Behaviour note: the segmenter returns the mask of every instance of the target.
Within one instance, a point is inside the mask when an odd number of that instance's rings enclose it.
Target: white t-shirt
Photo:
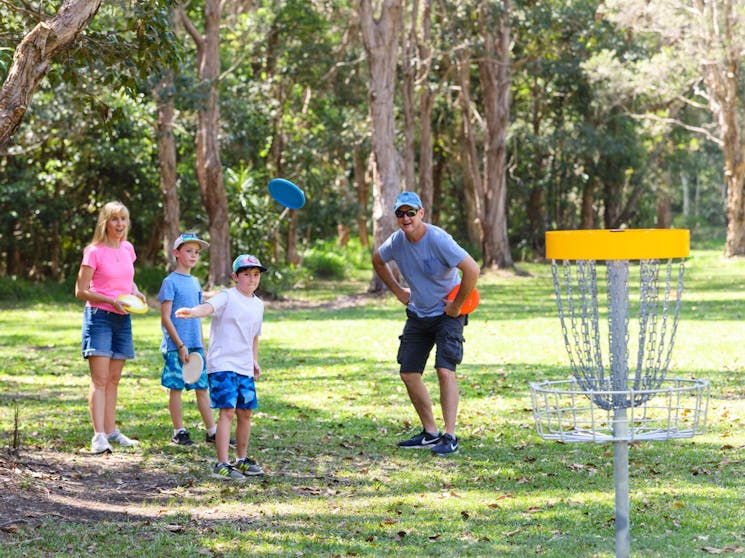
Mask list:
[[[263,301],[254,295],[249,297],[241,293],[235,286],[222,291],[207,301],[214,309],[210,329],[210,338],[207,356],[207,373],[230,371],[253,378],[254,372],[253,345],[255,337],[261,334],[264,308]]]

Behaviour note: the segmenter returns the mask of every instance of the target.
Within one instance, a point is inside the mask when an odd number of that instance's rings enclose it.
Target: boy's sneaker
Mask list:
[[[194,441],[190,437],[188,431],[184,430],[179,430],[171,439],[172,442],[178,445],[185,446],[189,446],[194,445]]]
[[[245,475],[232,466],[226,463],[217,463],[214,467],[210,476],[223,480],[227,480],[242,481],[246,479]]]
[[[91,452],[94,454],[112,453],[112,448],[105,434],[99,433],[93,436],[91,443]]]
[[[124,435],[117,429],[110,434],[106,436],[109,442],[115,442],[124,447],[131,447],[139,445],[139,441],[129,438]]]
[[[234,467],[244,475],[248,476],[259,475],[264,474],[264,470],[256,464],[256,462],[248,458],[242,458],[244,459],[237,460]]]
[[[206,443],[210,443],[215,444],[216,442],[216,433],[211,435],[207,432],[205,435],[205,439]],[[235,438],[230,438],[229,441],[229,447],[231,448],[235,448],[236,442]]]
[[[446,433],[442,437],[437,445],[433,446],[431,449],[432,453],[438,455],[445,455],[457,452],[459,447],[459,443],[456,437]]]
[[[411,449],[431,448],[436,445],[441,439],[441,433],[431,434],[423,430],[420,434],[416,435],[409,439],[398,443],[398,448]]]

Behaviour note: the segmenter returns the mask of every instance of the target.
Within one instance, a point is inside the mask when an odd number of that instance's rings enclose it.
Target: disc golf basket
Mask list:
[[[547,232],[546,237],[546,257],[552,260],[552,274],[562,332],[572,371],[572,379],[529,383],[537,433],[544,439],[566,442],[612,442],[614,447],[616,558],[628,557],[630,551],[628,446],[632,441],[656,441],[690,437],[704,432],[710,384],[705,380],[666,378],[677,328],[683,284],[684,260],[689,255],[689,234],[687,230],[643,229],[639,230],[592,230]],[[604,262],[607,308],[601,310],[598,271]],[[630,278],[638,275],[638,286],[630,297]]]

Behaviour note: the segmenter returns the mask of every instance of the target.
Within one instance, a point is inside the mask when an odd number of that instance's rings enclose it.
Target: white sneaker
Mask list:
[[[137,446],[139,443],[139,441],[132,439],[128,438],[117,429],[115,431],[107,435],[108,442],[115,442],[124,447],[128,447]]]
[[[91,443],[91,452],[95,454],[112,453],[112,448],[105,434],[99,433],[93,436]]]

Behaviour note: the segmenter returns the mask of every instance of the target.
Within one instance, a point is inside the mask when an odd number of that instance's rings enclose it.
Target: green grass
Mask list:
[[[102,521],[85,521],[64,513],[65,505],[83,509],[94,504],[82,488],[76,501],[66,501],[58,515],[39,517],[30,512],[11,529],[0,531],[3,556],[305,556],[492,556],[608,557],[614,555],[613,448],[606,444],[564,444],[542,440],[535,432],[528,389],[529,381],[565,378],[569,372],[547,264],[520,264],[529,275],[486,274],[479,284],[483,300],[466,330],[466,359],[459,372],[462,399],[458,425],[463,449],[454,458],[435,458],[426,452],[396,450],[395,442],[419,428],[396,370],[395,355],[404,313],[392,298],[370,299],[358,307],[328,307],[336,295],[364,292],[369,274],[340,284],[319,282],[290,294],[304,303],[291,310],[278,304],[267,309],[260,349],[264,373],[258,386],[260,406],[252,434],[251,453],[271,474],[239,486],[212,481],[207,474],[215,449],[200,443],[190,451],[167,444],[170,428],[166,394],[160,386],[159,324],[156,311],[134,318],[137,359],[127,364],[121,386],[118,418],[125,432],[142,440],[139,450],[118,452],[115,459],[85,456],[91,436],[87,407],[88,369],[79,355],[80,305],[74,302],[14,304],[0,314],[0,446],[11,445],[15,407],[20,411],[21,460],[50,450],[77,473],[45,483],[22,467],[16,474],[21,486],[44,497],[55,493],[55,482],[80,482],[106,485],[116,506]],[[631,542],[633,557],[707,556],[721,549],[726,554],[745,547],[744,371],[745,261],[722,259],[720,250],[695,250],[686,265],[684,303],[669,375],[712,381],[707,433],[694,439],[633,444],[630,450]],[[197,441],[203,436],[192,396],[184,395],[186,419]],[[435,374],[425,374],[436,398]]]

